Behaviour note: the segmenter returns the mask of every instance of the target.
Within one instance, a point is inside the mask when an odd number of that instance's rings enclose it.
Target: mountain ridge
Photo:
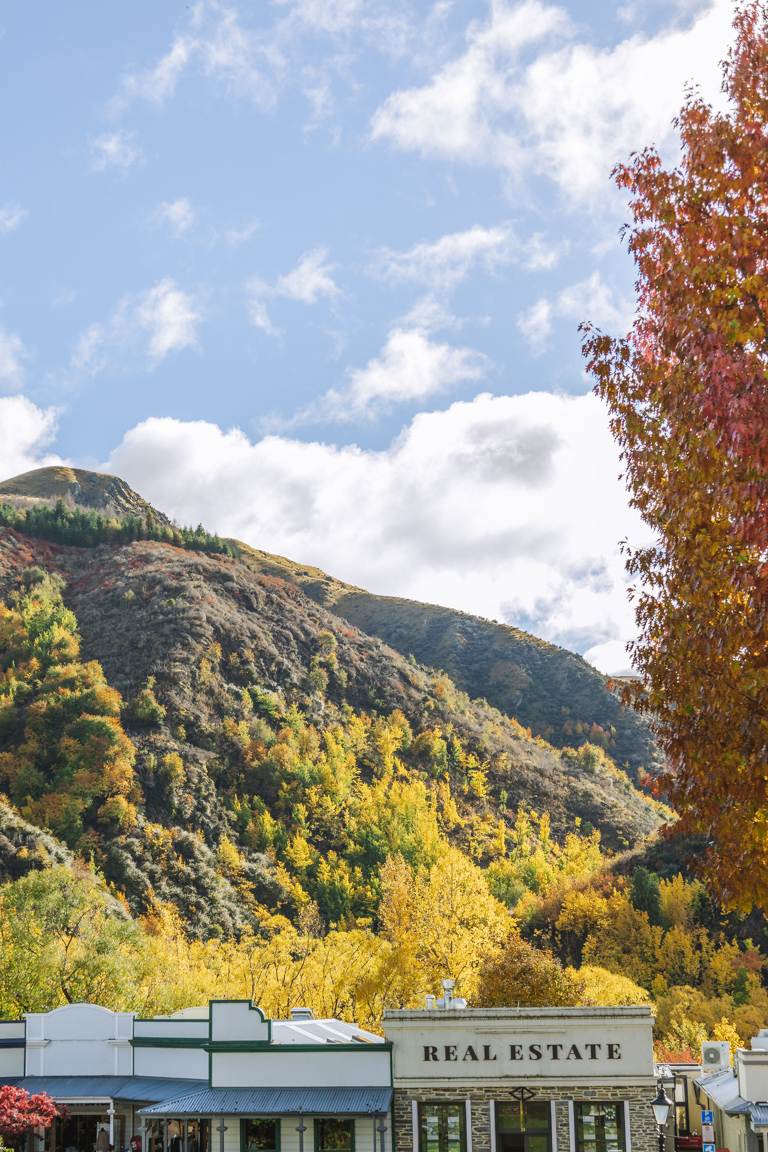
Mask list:
[[[93,662],[122,700],[117,705],[136,765],[127,794],[105,804],[108,812],[129,812],[128,824],[107,835],[97,802],[82,808],[83,831],[63,833],[68,850],[88,850],[136,911],[146,910],[157,900],[175,904],[200,931],[237,932],[258,904],[293,915],[309,895],[327,921],[375,914],[378,863],[390,852],[423,852],[423,836],[440,835],[456,842],[483,864],[495,857],[521,809],[544,813],[561,841],[575,828],[598,828],[608,851],[624,850],[654,834],[668,816],[593,744],[558,749],[482,699],[470,699],[444,671],[404,655],[307,594],[295,573],[317,580],[317,570],[263,554],[260,568],[245,544],[234,555],[200,551],[153,538],[100,543],[94,513],[85,544],[65,544],[10,527],[0,527],[0,594],[12,616],[25,589],[53,580],[77,624],[83,661]],[[47,688],[44,680],[27,688],[33,711],[12,702],[5,727],[0,723],[0,767],[36,745],[14,736],[40,714],[34,696]],[[5,786],[27,822],[41,810],[58,815],[35,768],[39,800],[28,800],[11,773]],[[434,830],[413,839],[412,818]],[[58,491],[49,498],[66,522]]]

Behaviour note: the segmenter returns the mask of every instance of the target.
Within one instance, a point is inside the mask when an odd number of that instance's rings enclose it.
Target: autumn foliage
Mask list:
[[[20,1136],[34,1128],[49,1128],[59,1112],[55,1102],[47,1093],[31,1094],[22,1088],[7,1084],[0,1086],[0,1134],[4,1136]]]
[[[653,718],[669,767],[661,782],[687,830],[703,836],[709,850],[704,866],[724,901],[743,907],[768,903],[768,407],[768,5],[754,1],[740,5],[735,20],[735,44],[724,66],[725,112],[716,112],[691,91],[677,121],[682,149],[678,167],[666,168],[656,150],[649,148],[615,171],[616,184],[629,192],[633,218],[627,242],[637,268],[637,317],[627,339],[613,339],[587,326],[583,348],[622,450],[632,500],[654,532],[654,544],[629,553],[629,570],[637,581],[636,612],[641,634],[632,656],[647,691],[641,704]]]

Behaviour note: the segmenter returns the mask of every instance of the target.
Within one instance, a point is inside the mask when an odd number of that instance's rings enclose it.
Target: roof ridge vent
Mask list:
[[[290,1009],[290,1018],[292,1021],[311,1020],[315,1017],[311,1008],[302,1006],[297,1006]]]

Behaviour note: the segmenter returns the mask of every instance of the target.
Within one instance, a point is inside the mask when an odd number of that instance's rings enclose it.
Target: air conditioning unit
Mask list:
[[[726,1041],[707,1041],[702,1044],[702,1068],[708,1072],[716,1072],[725,1070],[730,1067],[730,1043]]]

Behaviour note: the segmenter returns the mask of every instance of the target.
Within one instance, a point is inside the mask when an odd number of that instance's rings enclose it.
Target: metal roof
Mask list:
[[[768,1128],[768,1103],[755,1103],[750,1105],[749,1109],[751,1124],[754,1129],[761,1128],[759,1129]]]
[[[205,1087],[142,1109],[139,1114],[150,1116],[164,1115],[181,1116],[224,1114],[237,1115],[281,1115],[302,1113],[309,1115],[365,1115],[387,1113],[392,1099],[392,1089],[388,1087],[361,1087],[211,1088]]]
[[[313,1043],[359,1043],[363,1045],[380,1045],[385,1043],[384,1037],[361,1028],[356,1024],[329,1018],[300,1017],[286,1021],[272,1020],[272,1041],[279,1044],[294,1043],[300,1044]]]
[[[118,1099],[146,1103],[153,1103],[193,1091],[206,1085],[207,1081],[190,1079],[117,1076],[84,1075],[80,1076],[27,1076],[19,1078],[5,1078],[2,1082],[24,1088],[31,1093],[46,1092],[55,1099],[94,1098]]]

